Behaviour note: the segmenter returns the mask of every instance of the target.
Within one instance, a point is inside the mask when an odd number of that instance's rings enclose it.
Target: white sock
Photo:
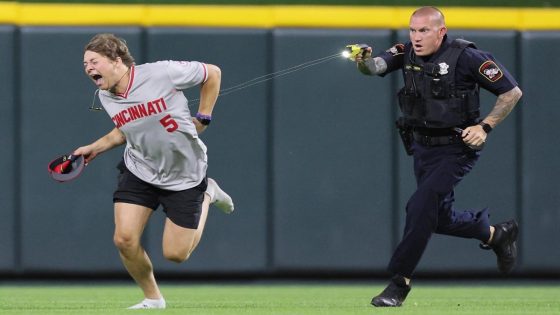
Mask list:
[[[163,297],[159,299],[150,299],[146,298],[139,303],[129,307],[126,309],[165,309],[166,307],[166,303],[164,298]]]

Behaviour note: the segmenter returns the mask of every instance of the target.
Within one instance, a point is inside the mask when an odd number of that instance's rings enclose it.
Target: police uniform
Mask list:
[[[479,50],[470,42],[458,39],[453,40],[445,35],[441,46],[433,55],[420,57],[414,54],[411,42],[396,45],[377,56],[383,59],[387,64],[387,71],[379,76],[401,69],[405,84],[398,94],[402,116],[399,120],[400,128],[405,128],[411,132],[409,153],[414,157],[414,171],[417,183],[417,188],[406,205],[406,221],[403,237],[393,255],[388,268],[393,273],[410,279],[433,233],[476,239],[485,242],[490,238],[488,214],[488,209],[459,211],[453,209],[454,195],[454,188],[473,167],[479,157],[480,152],[465,145],[455,128],[463,128],[477,124],[480,120],[479,89],[481,87],[496,95],[507,92],[516,87],[517,83],[504,67],[494,59],[490,53]]]

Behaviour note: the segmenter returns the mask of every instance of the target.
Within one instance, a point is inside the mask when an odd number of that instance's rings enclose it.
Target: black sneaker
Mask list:
[[[373,298],[371,302],[372,305],[378,307],[398,307],[402,305],[407,296],[411,289],[411,286],[406,284],[404,277],[397,275],[395,275],[391,280],[390,284],[378,295]]]
[[[498,270],[503,273],[509,273],[514,269],[517,257],[517,247],[518,225],[517,220],[511,220],[509,221],[494,225],[495,231],[492,240],[489,244],[481,244],[481,248],[486,249],[492,249],[495,253],[497,257]]]

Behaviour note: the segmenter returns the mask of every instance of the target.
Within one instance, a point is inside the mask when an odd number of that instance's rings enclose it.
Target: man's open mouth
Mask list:
[[[91,77],[95,82],[97,86],[101,85],[103,77],[102,76],[98,74],[93,74],[95,75],[91,75]]]

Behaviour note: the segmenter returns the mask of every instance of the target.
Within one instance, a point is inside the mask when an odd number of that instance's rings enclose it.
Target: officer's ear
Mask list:
[[[439,28],[438,32],[438,36],[439,38],[443,38],[447,32],[447,28],[444,26],[443,26]]]

